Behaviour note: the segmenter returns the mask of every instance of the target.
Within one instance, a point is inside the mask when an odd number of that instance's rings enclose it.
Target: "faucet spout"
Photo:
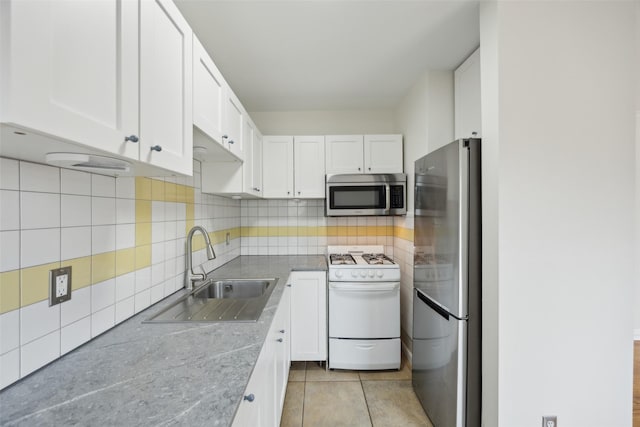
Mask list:
[[[192,290],[194,281],[205,280],[206,276],[204,273],[193,273],[192,245],[193,237],[196,231],[198,231],[203,235],[206,245],[207,257],[209,260],[217,258],[216,256],[207,231],[203,226],[193,226],[189,232],[186,239],[186,262],[185,285],[186,290]]]

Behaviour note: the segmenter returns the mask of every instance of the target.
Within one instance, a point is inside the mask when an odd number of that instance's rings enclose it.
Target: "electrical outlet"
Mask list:
[[[69,266],[61,268],[50,270],[49,306],[55,305],[71,299],[71,271],[73,269]]]
[[[543,416],[542,419],[542,427],[557,427],[557,416]]]

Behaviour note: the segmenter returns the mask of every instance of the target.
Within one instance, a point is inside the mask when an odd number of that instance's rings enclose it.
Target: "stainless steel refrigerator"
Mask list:
[[[480,139],[472,138],[455,141],[431,153],[415,162],[414,232],[413,351],[413,387],[434,427],[481,426],[481,208]]]

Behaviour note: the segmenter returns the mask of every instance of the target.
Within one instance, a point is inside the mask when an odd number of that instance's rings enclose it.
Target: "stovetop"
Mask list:
[[[330,246],[327,248],[329,267],[329,281],[372,282],[381,282],[398,281],[400,278],[400,267],[389,257],[384,254],[384,247],[379,245],[374,246]]]

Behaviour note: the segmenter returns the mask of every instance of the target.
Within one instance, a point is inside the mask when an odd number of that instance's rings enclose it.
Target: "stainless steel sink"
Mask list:
[[[258,279],[212,279],[206,280],[200,284],[191,292],[144,322],[148,323],[205,322],[248,322],[255,321],[259,318],[270,295],[278,282],[277,278],[262,278]]]
[[[193,298],[203,298],[208,299],[212,298],[229,299],[243,299],[260,297],[265,294],[272,284],[273,279],[228,279],[224,280],[216,280],[200,287],[194,291]]]

